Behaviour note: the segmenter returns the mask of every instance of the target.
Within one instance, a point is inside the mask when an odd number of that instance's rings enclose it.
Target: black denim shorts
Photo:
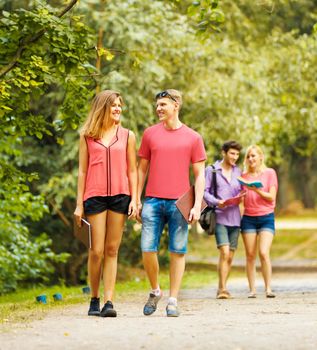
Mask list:
[[[86,215],[100,213],[106,210],[110,210],[116,212],[124,214],[128,214],[128,210],[129,204],[131,200],[131,196],[123,194],[112,196],[97,196],[89,198],[84,202],[84,211]]]

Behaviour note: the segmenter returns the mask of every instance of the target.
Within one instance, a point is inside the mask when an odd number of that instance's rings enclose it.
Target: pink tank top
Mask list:
[[[87,145],[89,157],[84,196],[84,201],[95,196],[112,196],[120,194],[130,195],[129,185],[127,173],[127,148],[128,144],[129,130],[119,126],[115,136],[107,148],[100,140],[94,139],[89,137],[85,137]]]

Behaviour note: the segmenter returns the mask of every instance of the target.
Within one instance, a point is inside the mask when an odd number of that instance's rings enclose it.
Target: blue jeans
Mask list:
[[[230,250],[234,250],[237,249],[238,243],[238,239],[239,235],[240,227],[234,226],[228,226],[220,224],[217,223],[216,226],[215,235],[217,246],[217,248],[222,247],[220,246],[228,245],[230,246]]]
[[[275,232],[275,220],[274,213],[271,213],[266,215],[260,216],[251,216],[243,215],[241,223],[241,231],[243,234],[252,233],[259,233],[262,231],[268,231],[272,233],[274,236]]]
[[[183,254],[187,253],[188,231],[188,224],[178,209],[175,204],[176,200],[172,199],[165,199],[153,197],[146,197],[141,215],[142,219],[142,225],[141,248],[143,252],[157,252],[159,249],[160,240],[165,224],[168,224],[169,240],[169,251],[174,253]]]

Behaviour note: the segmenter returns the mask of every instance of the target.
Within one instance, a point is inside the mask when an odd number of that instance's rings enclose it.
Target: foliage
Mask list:
[[[315,175],[316,159],[312,146],[316,141],[316,86],[314,76],[314,68],[316,64],[316,34],[309,35],[312,31],[317,10],[312,1],[306,1],[307,16],[297,17],[297,5],[291,6],[280,2],[272,14],[267,12],[265,8],[259,11],[259,4],[248,2],[224,2],[223,8],[227,16],[221,37],[206,41],[211,58],[208,63],[209,75],[201,76],[194,80],[193,88],[199,97],[193,93],[193,104],[200,98],[203,102],[187,114],[192,125],[196,122],[198,128],[204,136],[210,156],[215,154],[224,139],[237,138],[246,146],[252,143],[258,143],[264,146],[268,164],[276,167],[279,172],[281,183],[279,199],[282,205],[287,205],[289,197],[285,182],[294,182],[295,196],[303,200],[305,206],[313,208],[316,204],[316,185],[317,179]],[[293,26],[291,32],[283,32],[285,28],[283,18],[285,11],[289,11],[288,27]],[[300,35],[300,31],[309,33]],[[218,58],[213,58],[215,52]],[[208,100],[207,95],[212,96]]]
[[[43,209],[46,209],[42,196],[32,196],[27,185],[25,183],[26,179],[23,173],[18,173],[12,169],[1,167],[1,179],[10,178],[10,186],[7,181],[3,181],[0,191],[0,254],[0,294],[15,289],[18,283],[27,279],[30,281],[48,281],[50,275],[53,271],[53,267],[52,262],[62,262],[67,258],[67,254],[54,254],[50,248],[51,240],[43,233],[33,240],[29,240],[29,231],[22,221],[26,219],[39,220],[42,215]],[[32,180],[35,175],[28,175],[28,180]]]
[[[225,17],[223,11],[219,7],[219,0],[203,0],[201,1],[195,1],[188,7],[187,11],[190,17],[191,16],[196,20],[197,24],[197,35],[204,37],[208,37],[214,31],[220,31],[219,24],[224,23]]]
[[[1,274],[0,292],[16,288],[17,282],[23,280],[47,280],[53,271],[51,262],[65,261],[66,254],[56,255],[50,248],[52,240],[46,236],[38,234],[36,238],[30,239],[26,222],[30,220],[39,220],[47,208],[41,195],[32,195],[28,185],[37,177],[33,174],[28,174],[23,172],[23,163],[30,163],[30,159],[24,159],[24,148],[27,137],[40,140],[48,136],[54,136],[58,139],[58,132],[69,127],[77,127],[80,116],[80,111],[86,103],[84,96],[89,95],[92,82],[90,75],[91,68],[87,61],[94,53],[89,48],[90,32],[81,21],[80,16],[61,16],[64,12],[50,6],[44,1],[37,1],[34,7],[19,8],[11,12],[3,11],[0,21],[0,39],[2,43],[0,50],[1,57],[0,86],[1,95],[0,100],[0,142],[1,186],[0,190],[1,206],[1,240],[0,244]]]

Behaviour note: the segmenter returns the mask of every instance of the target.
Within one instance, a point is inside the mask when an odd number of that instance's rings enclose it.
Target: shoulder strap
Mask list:
[[[129,129],[126,129],[127,131],[126,147],[126,152],[128,149],[129,136],[130,134]]]
[[[214,165],[211,165],[211,166],[213,170],[212,170],[213,186],[213,193],[215,198],[218,198],[217,189],[217,182],[216,171]]]

